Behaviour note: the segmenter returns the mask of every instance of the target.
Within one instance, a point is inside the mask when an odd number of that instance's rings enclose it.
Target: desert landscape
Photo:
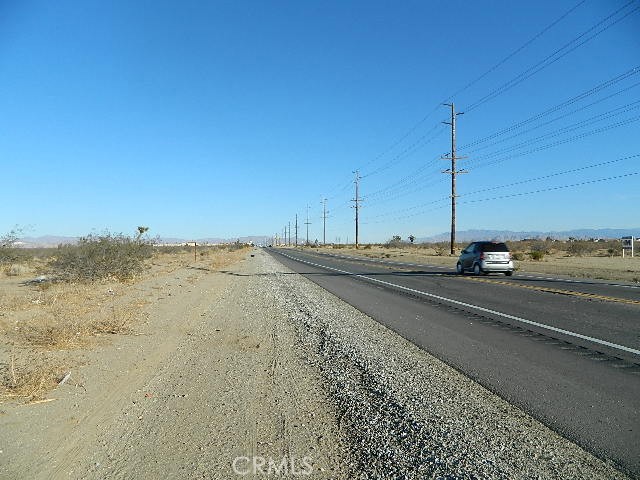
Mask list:
[[[5,266],[0,281],[1,368],[0,423],[2,434],[0,478],[119,478],[171,476],[183,478],[226,478],[254,471],[256,458],[283,476],[313,473],[313,478],[366,478],[370,475],[408,472],[471,472],[488,477],[522,475],[557,477],[625,478],[622,473],[573,444],[492,393],[274,260],[261,248],[232,244],[201,249],[195,256],[192,247],[155,247],[141,263],[140,270],[120,278],[57,280],[46,272],[59,252],[42,252]],[[345,248],[329,250],[406,261],[451,263],[451,259],[422,248],[370,247],[356,252]]]

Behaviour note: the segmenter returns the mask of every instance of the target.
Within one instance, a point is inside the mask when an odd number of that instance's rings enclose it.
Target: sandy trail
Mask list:
[[[250,257],[224,273],[186,267],[137,285],[131,295],[140,295],[152,301],[149,323],[137,329],[140,335],[119,338],[111,344],[89,353],[87,365],[73,374],[72,380],[49,396],[57,401],[39,405],[5,406],[5,414],[0,416],[0,478],[234,478],[233,461],[238,473],[253,473],[255,457],[258,469],[268,471],[270,458],[281,474],[313,470],[314,478],[347,478],[340,469],[343,449],[337,434],[336,416],[322,390],[320,377],[299,357],[295,334],[285,314],[273,307],[261,284],[274,274],[264,271],[264,263]]]

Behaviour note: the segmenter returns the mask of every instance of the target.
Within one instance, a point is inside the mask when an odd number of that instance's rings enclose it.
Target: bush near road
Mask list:
[[[127,280],[141,273],[144,267],[144,261],[153,255],[153,245],[149,240],[140,238],[133,238],[120,234],[106,233],[102,235],[90,235],[81,238],[76,245],[60,245],[55,256],[47,266],[54,278],[66,281],[92,281],[110,278],[122,281]]]

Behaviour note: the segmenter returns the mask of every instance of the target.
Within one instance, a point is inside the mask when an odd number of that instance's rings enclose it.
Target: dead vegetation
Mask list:
[[[19,399],[29,402],[41,400],[51,389],[56,387],[64,378],[68,372],[66,365],[43,355],[34,356],[30,355],[25,359],[18,359],[12,351],[8,364],[0,364],[0,402],[8,400]]]
[[[2,270],[5,275],[0,277],[0,401],[20,400],[29,402],[40,399],[56,385],[73,365],[71,351],[90,348],[97,343],[104,343],[109,336],[134,333],[136,325],[148,319],[147,307],[148,303],[138,286],[141,281],[169,273],[184,267],[191,267],[199,271],[217,271],[246,256],[246,247],[231,246],[199,248],[195,260],[192,248],[154,247],[147,240],[107,234],[101,236],[87,236],[76,245],[63,246],[48,252],[47,256],[30,256],[29,252],[13,252],[13,248],[5,247],[3,257],[7,262]],[[198,278],[194,275],[186,279],[193,284]],[[35,274],[43,275],[34,281]]]

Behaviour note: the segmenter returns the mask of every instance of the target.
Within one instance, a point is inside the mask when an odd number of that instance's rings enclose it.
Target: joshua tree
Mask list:
[[[149,227],[143,226],[138,226],[137,228],[138,234],[136,238],[136,240],[139,240],[145,232],[146,233],[149,229]]]

